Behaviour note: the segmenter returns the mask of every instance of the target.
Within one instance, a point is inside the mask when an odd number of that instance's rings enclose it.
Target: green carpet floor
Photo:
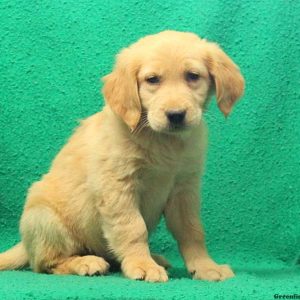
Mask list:
[[[29,271],[11,271],[0,273],[0,299],[35,299],[39,300],[54,299],[60,300],[69,299],[97,299],[101,300],[110,299],[143,299],[148,300],[153,299],[183,299],[188,300],[197,299],[243,299],[247,300],[252,299],[275,299],[274,295],[289,295],[300,294],[300,270],[299,266],[293,266],[280,262],[272,261],[268,263],[266,260],[258,262],[254,260],[250,261],[232,259],[232,266],[236,273],[236,277],[226,281],[213,283],[195,280],[190,279],[188,274],[178,260],[174,259],[172,261],[173,267],[169,271],[170,280],[166,283],[147,283],[140,281],[134,281],[126,279],[119,272],[98,277],[60,276],[56,275],[36,274]]]

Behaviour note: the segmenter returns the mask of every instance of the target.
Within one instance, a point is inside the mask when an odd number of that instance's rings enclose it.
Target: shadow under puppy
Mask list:
[[[169,263],[161,256],[150,254],[148,243],[148,236],[163,214],[167,225],[177,242],[187,268],[195,279],[218,281],[235,276],[229,266],[216,264],[210,257],[206,250],[203,231],[199,217],[199,191],[207,138],[202,113],[210,94],[215,91],[219,107],[225,116],[229,114],[235,102],[243,93],[244,81],[239,69],[219,47],[191,33],[171,31],[165,31],[141,39],[119,54],[113,71],[104,78],[104,93],[106,105],[102,111],[84,120],[54,160],[49,172],[30,188],[20,224],[22,241],[14,247],[0,255],[0,270],[16,269],[29,264],[34,271],[58,274],[74,274],[83,275],[104,274],[109,270],[109,261],[118,261],[125,276],[129,278],[155,282],[168,281],[165,269]]]

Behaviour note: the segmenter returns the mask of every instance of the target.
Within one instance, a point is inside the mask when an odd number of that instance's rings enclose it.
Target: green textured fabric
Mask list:
[[[258,299],[273,299],[275,294],[300,294],[300,159],[300,41],[299,37],[300,19],[300,0],[229,1],[223,0],[107,1],[46,0],[42,1],[3,0],[0,4],[0,193],[0,251],[4,251],[19,240],[18,224],[28,186],[48,170],[50,163],[72,132],[78,121],[98,111],[103,103],[99,90],[101,86],[98,79],[110,71],[117,52],[140,37],[166,29],[192,31],[221,45],[240,67],[246,79],[246,93],[229,118],[225,120],[213,101],[206,117],[210,132],[209,148],[202,192],[202,219],[205,225],[208,247],[212,256],[220,263],[231,263],[237,277],[221,283],[211,283],[191,280],[185,270],[174,242],[162,223],[151,238],[151,248],[169,258],[173,264],[168,283],[158,284],[130,281],[117,273],[102,277],[57,276],[33,273],[29,271],[8,271],[0,273],[0,299]]]

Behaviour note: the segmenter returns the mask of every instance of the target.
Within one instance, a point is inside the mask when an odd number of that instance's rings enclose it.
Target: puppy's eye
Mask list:
[[[200,75],[198,73],[192,72],[187,72],[186,71],[185,76],[186,81],[190,82],[194,82],[199,80],[200,79]]]
[[[155,75],[151,75],[153,76],[148,76],[150,77],[146,78],[146,82],[153,85],[155,84],[159,84],[160,82],[160,77]]]

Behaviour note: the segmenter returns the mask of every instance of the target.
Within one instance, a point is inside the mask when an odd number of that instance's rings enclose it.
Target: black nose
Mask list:
[[[166,112],[166,115],[169,121],[172,125],[181,125],[183,124],[186,113],[186,111],[184,110],[179,110],[181,111],[175,110],[171,110]]]

